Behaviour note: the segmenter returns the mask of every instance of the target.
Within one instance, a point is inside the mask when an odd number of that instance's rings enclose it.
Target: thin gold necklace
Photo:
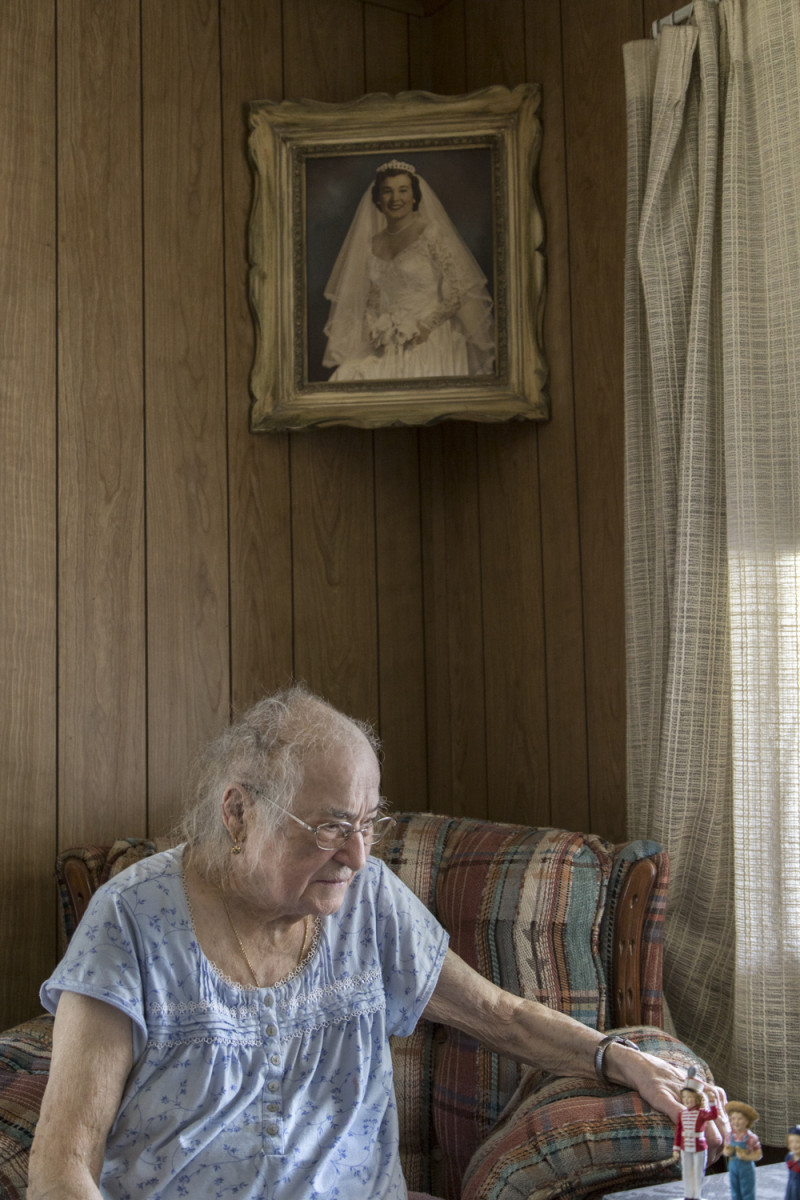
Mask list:
[[[242,955],[246,963],[252,978],[257,988],[264,986],[259,982],[241,938],[235,926],[226,901],[224,890],[220,889],[223,906],[232,931],[235,937]],[[304,930],[302,943],[295,969],[302,963],[305,954],[308,938],[309,919],[307,915],[304,921]]]

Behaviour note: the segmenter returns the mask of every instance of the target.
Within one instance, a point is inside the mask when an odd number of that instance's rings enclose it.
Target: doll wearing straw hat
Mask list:
[[[685,1107],[677,1122],[673,1151],[674,1158],[680,1156],[685,1200],[700,1200],[707,1156],[707,1143],[704,1132],[705,1125],[719,1116],[719,1111],[713,1102],[707,1108],[702,1105],[706,1098],[705,1086],[693,1067],[688,1070],[686,1082],[682,1086],[680,1097]]]
[[[756,1189],[755,1172],[755,1163],[762,1158],[763,1153],[759,1139],[751,1128],[758,1119],[758,1114],[753,1107],[743,1102],[731,1101],[726,1106],[731,1125],[731,1132],[725,1135],[723,1153],[729,1159],[728,1168],[732,1200],[755,1200]]]

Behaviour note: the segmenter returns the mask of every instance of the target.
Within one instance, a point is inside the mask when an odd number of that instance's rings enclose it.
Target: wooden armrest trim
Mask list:
[[[62,875],[67,891],[72,910],[75,928],[86,911],[92,895],[95,890],[86,864],[80,858],[69,858],[63,864]]]
[[[641,950],[643,930],[651,897],[657,878],[657,868],[650,858],[642,858],[632,864],[624,880],[617,905],[616,926],[613,954],[613,1018],[615,1027],[642,1024],[642,1000],[641,985],[643,964]]]

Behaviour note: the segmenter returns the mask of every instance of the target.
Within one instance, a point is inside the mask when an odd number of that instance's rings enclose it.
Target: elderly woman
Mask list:
[[[43,1003],[56,1013],[52,1069],[31,1156],[28,1200],[148,1197],[168,1200],[238,1196],[276,1200],[382,1200],[407,1196],[400,1165],[389,1036],[409,1034],[421,1016],[454,1025],[519,1060],[562,1074],[591,1076],[602,1035],[553,1010],[502,992],[449,951],[447,935],[427,910],[368,849],[394,825],[384,810],[376,741],[370,730],[297,686],[260,702],[214,742],[200,763],[195,802],[183,824],[183,844],[132,866],[97,892],[61,963],[42,989]],[[681,1075],[670,1065],[615,1040],[603,1047],[606,1077],[636,1089],[655,1107],[677,1119]]]
[[[395,159],[381,165],[360,203],[325,290],[332,307],[325,331],[328,339],[323,364],[334,369],[329,379],[334,382],[380,379],[491,375],[495,367],[494,321],[486,277],[432,189],[411,164]]]

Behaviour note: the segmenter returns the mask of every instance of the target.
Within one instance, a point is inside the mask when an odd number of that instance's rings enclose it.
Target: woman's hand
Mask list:
[[[615,1043],[607,1048],[604,1063],[609,1078],[634,1089],[655,1109],[667,1115],[676,1124],[685,1106],[680,1101],[681,1090],[686,1081],[686,1070],[672,1063],[644,1052],[638,1052]],[[727,1098],[723,1089],[706,1084],[706,1097],[702,1107],[716,1106],[718,1116],[705,1125],[704,1133],[708,1144],[708,1163],[714,1163],[723,1152],[725,1134],[730,1132],[730,1125],[725,1109]]]
[[[422,344],[428,340],[431,333],[431,329],[423,323],[417,323],[417,331],[405,344],[406,349],[415,347]]]

